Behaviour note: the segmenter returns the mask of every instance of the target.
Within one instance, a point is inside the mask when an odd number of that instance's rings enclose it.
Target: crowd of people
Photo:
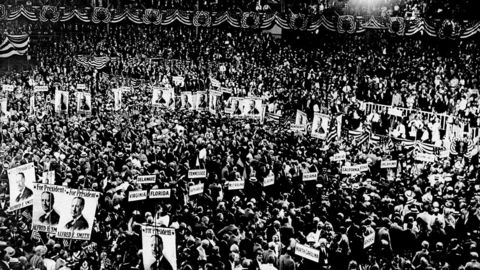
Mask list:
[[[43,29],[30,25],[34,32],[43,33],[48,29],[48,36],[33,35],[29,50],[31,70],[1,74],[0,83],[15,85],[15,91],[1,93],[8,98],[6,115],[2,113],[0,211],[1,269],[143,269],[141,231],[143,224],[176,228],[176,242],[176,267],[183,269],[477,269],[480,220],[478,154],[437,156],[433,162],[418,162],[415,151],[397,143],[390,147],[365,143],[360,145],[345,132],[332,143],[313,138],[309,134],[291,132],[290,123],[297,110],[305,111],[310,121],[317,112],[335,116],[343,113],[342,130],[364,131],[371,126],[371,132],[400,139],[419,140],[445,148],[451,140],[450,135],[435,119],[424,119],[419,112],[397,118],[384,111],[365,111],[365,101],[452,116],[449,125],[462,122],[473,128],[478,127],[478,85],[479,49],[477,40],[441,41],[420,37],[394,37],[384,33],[369,33],[362,35],[341,35],[334,33],[286,33],[280,38],[258,31],[227,28],[157,27],[122,24],[105,26],[86,24],[63,23]],[[31,207],[9,212],[9,189],[7,169],[34,162],[38,182],[45,171],[55,171],[55,185],[101,192],[91,239],[87,241],[66,241],[48,234],[32,237]],[[213,78],[232,93],[223,95],[225,107],[230,96],[261,96],[270,114],[282,115],[280,122],[233,118],[220,109],[215,113],[151,108],[152,86],[170,85],[178,96],[185,91],[209,91]],[[78,115],[73,97],[67,115],[57,115],[53,105],[55,91],[60,89],[75,94],[77,84],[85,84],[92,95],[92,113],[88,116]],[[171,188],[171,198],[130,202],[127,195],[134,190]],[[111,61],[101,70],[77,65],[76,55],[109,56]],[[296,245],[303,245],[319,251],[319,259],[315,261],[296,254]],[[112,88],[131,87],[123,96],[121,110],[115,110]],[[368,170],[352,175],[342,174],[342,166],[368,163]],[[187,177],[189,169],[206,168],[207,178],[192,180]],[[155,183],[141,186],[134,181],[140,175],[156,175]],[[202,194],[189,197],[189,186],[201,182],[206,186]],[[381,168],[381,160],[397,160],[398,168],[388,170]],[[226,182],[244,180],[244,189],[230,191]],[[33,84],[48,85],[49,92],[33,93]],[[346,153],[346,160],[333,162],[331,157],[340,152]],[[315,181],[302,181],[303,174],[317,172]],[[273,173],[274,185],[263,187],[263,180]],[[171,78],[180,75],[185,78],[184,84],[176,85]],[[365,239],[373,234],[375,240],[367,246]],[[35,95],[35,107],[30,104],[30,95]],[[470,136],[461,132],[459,138]]]

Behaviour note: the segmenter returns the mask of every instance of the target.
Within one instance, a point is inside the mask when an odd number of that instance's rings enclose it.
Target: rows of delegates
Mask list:
[[[478,126],[478,88],[479,44],[476,40],[442,41],[419,37],[407,38],[378,33],[359,35],[340,35],[329,33],[286,33],[283,39],[267,33],[227,28],[155,27],[122,24],[106,26],[62,23],[48,29],[48,36],[34,34],[47,31],[34,24],[24,26],[32,35],[29,51],[31,67],[28,71],[6,73],[1,76],[1,85],[14,85],[12,91],[2,91],[2,132],[0,149],[2,154],[0,229],[2,244],[1,269],[403,269],[470,269],[480,267],[478,261],[480,214],[477,139],[469,132]],[[78,55],[90,55],[90,60],[110,58],[101,70],[79,64]],[[253,100],[251,117],[244,112],[236,116],[233,99],[246,106]],[[168,198],[142,198],[142,191],[168,190]],[[210,102],[205,111],[200,104],[200,95]],[[386,169],[381,163],[394,160],[395,166]],[[406,108],[400,116],[390,108]],[[428,154],[421,152],[426,146],[435,150]],[[372,102],[388,107],[367,107]],[[192,188],[203,185],[200,191],[192,192]],[[49,187],[34,182],[56,184]],[[443,124],[441,116],[449,117]]]

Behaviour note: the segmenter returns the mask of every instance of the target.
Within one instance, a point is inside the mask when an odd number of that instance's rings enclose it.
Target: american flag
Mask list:
[[[30,39],[29,35],[6,35],[4,39],[0,44],[0,58],[7,58],[16,55],[23,55],[27,53],[29,45]]]
[[[110,57],[106,56],[101,57],[97,57],[93,56],[94,57],[86,56],[79,55],[74,58],[77,63],[86,67],[92,67],[96,69],[103,69],[107,64],[110,60]]]
[[[281,115],[273,113],[271,113],[267,111],[266,113],[265,111],[265,117],[266,121],[268,121],[278,123],[280,122]]]
[[[25,209],[22,213],[22,216],[26,218],[27,220],[28,221],[32,219],[32,217],[30,213],[26,210]]]

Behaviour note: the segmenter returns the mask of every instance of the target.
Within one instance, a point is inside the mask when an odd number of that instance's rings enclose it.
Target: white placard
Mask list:
[[[154,175],[144,175],[142,176],[137,176],[136,184],[152,184],[156,182],[156,176]]]
[[[192,170],[189,170],[188,173],[188,178],[191,179],[202,178],[206,178],[206,169],[196,169]]]
[[[311,173],[303,173],[303,178],[302,176],[303,181],[316,181],[318,176],[318,172],[315,172]]]
[[[399,108],[389,107],[388,110],[388,114],[391,115],[401,117],[403,116],[403,114],[402,110],[398,109]]]
[[[360,172],[364,172],[369,170],[369,168],[368,164],[358,164],[360,165],[356,165],[359,169]]]
[[[264,178],[263,186],[265,187],[273,185],[275,181],[275,178],[273,174],[269,174],[268,176]]]
[[[245,185],[245,181],[232,181],[228,182],[228,189],[231,190],[239,190],[244,189]]]
[[[149,193],[149,198],[151,199],[166,198],[170,198],[171,194],[171,189],[151,189]]]
[[[37,92],[44,92],[48,91],[48,86],[34,86],[34,90],[35,94]]]
[[[143,268],[145,270],[155,270],[160,269],[177,270],[177,261],[176,254],[177,250],[176,241],[175,229],[171,228],[165,228],[146,226],[142,226],[142,246]]]
[[[146,200],[147,198],[147,191],[145,190],[141,190],[137,191],[130,191],[128,196],[128,200],[129,202],[134,201]]]
[[[306,125],[301,125],[293,124],[291,125],[290,126],[290,130],[294,131],[295,132],[304,132],[306,129]]]
[[[397,168],[397,160],[382,160],[381,163],[381,169],[392,168]]]
[[[189,196],[191,196],[203,193],[204,189],[204,185],[203,183],[199,183],[201,184],[193,185],[189,186]]]
[[[315,262],[319,262],[320,255],[320,251],[318,250],[305,245],[302,245],[297,243],[295,246],[295,255],[297,255],[307,259]]]
[[[77,89],[80,90],[85,90],[86,89],[86,85],[84,84],[77,84]]]
[[[341,171],[343,175],[344,174],[355,174],[360,173],[360,169],[359,167],[355,165],[356,166],[343,166]]]
[[[344,151],[340,151],[340,152],[335,154],[331,157],[331,161],[336,162],[346,160],[346,153]]]
[[[11,211],[20,209],[29,206],[33,204],[33,185],[36,181],[35,169],[33,163],[29,163],[7,170],[8,180],[9,178],[10,202],[10,209]]]
[[[435,155],[431,154],[423,153],[417,153],[415,156],[415,160],[421,161],[424,162],[434,162],[435,160]]]
[[[11,92],[14,91],[14,87],[15,86],[11,85],[4,84],[3,86],[2,84],[2,89],[3,91],[7,91]]]
[[[364,237],[364,249],[368,248],[369,247],[374,244],[375,238],[375,232],[372,232],[372,233]]]

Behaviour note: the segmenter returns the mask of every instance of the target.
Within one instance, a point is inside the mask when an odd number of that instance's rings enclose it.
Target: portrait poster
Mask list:
[[[77,113],[85,115],[90,115],[92,110],[91,101],[91,94],[86,92],[78,92],[76,93]]]
[[[55,93],[55,112],[58,113],[68,113],[69,99],[69,95],[67,91],[63,91],[57,90]]]
[[[217,113],[218,110],[220,110],[222,103],[222,93],[218,91],[214,91],[213,90],[209,91],[209,109],[210,113],[214,114]]]
[[[66,191],[67,187],[61,186],[38,183],[33,184],[33,204],[32,225],[32,229],[37,231],[56,234],[58,225],[60,220],[60,209],[66,207],[61,202],[68,201]]]
[[[181,95],[181,109],[188,110],[194,110],[194,98],[192,92],[182,92]]]
[[[73,189],[65,189],[66,196],[59,197],[58,204],[64,206],[58,209],[60,217],[56,235],[57,238],[65,238],[79,240],[90,240],[94,223],[95,215],[100,194],[99,192],[85,190]]]
[[[31,205],[33,204],[33,185],[36,181],[35,170],[33,163],[29,163],[8,170],[7,172],[9,181],[10,197],[10,210],[14,211]]]
[[[176,270],[177,268],[176,261],[177,263],[176,252],[177,248],[176,243],[175,229],[171,228],[148,226],[142,226],[142,251],[144,267],[145,270],[155,270],[159,269],[170,270]]]
[[[200,111],[207,111],[208,109],[208,98],[207,92],[203,91],[200,91],[195,93],[195,100],[194,104],[195,110]]]
[[[326,139],[327,133],[329,129],[329,121],[330,117],[327,115],[322,114],[318,113],[315,113],[314,116],[312,125],[312,129],[311,136],[315,138],[318,138],[323,140]]]
[[[262,101],[261,99],[247,98],[243,100],[243,112],[245,117],[257,119],[261,119],[262,115],[263,108],[262,107]]]

